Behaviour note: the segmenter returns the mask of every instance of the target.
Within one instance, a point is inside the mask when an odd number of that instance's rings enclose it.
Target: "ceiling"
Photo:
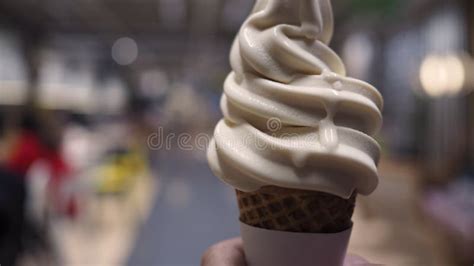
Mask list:
[[[254,0],[17,0],[13,1],[7,0],[0,0],[0,7],[1,21],[35,31],[89,33],[114,34],[148,34],[171,33],[206,32],[220,33],[224,34],[233,33],[237,30],[253,6]],[[359,1],[333,0],[334,9],[341,13]]]
[[[0,0],[0,23],[19,30],[26,39],[26,48],[28,61],[34,77],[39,65],[34,53],[43,46],[63,49],[66,55],[78,56],[82,59],[88,57],[101,63],[100,69],[114,69],[118,67],[112,60],[110,51],[117,39],[126,36],[134,39],[139,47],[139,56],[133,64],[124,68],[119,67],[131,88],[138,84],[136,73],[158,67],[177,77],[198,80],[208,77],[217,85],[213,86],[219,89],[223,78],[228,71],[228,57],[230,44],[242,22],[252,8],[254,0]],[[335,38],[333,44],[341,43],[341,37],[362,25],[375,32],[388,35],[404,25],[410,25],[418,19],[423,19],[436,4],[448,0],[332,0],[339,34]],[[391,19],[384,15],[380,10],[391,12]]]
[[[176,54],[185,55],[178,58],[186,58],[186,53],[196,54],[196,46],[200,54],[208,55],[219,54],[222,58],[210,64],[218,65],[227,61],[227,50],[237,30],[253,6],[254,0],[13,0],[0,0],[0,23],[6,24],[21,30],[27,36],[49,36],[48,40],[60,39],[60,43],[67,47],[85,45],[89,35],[92,45],[102,45],[105,52],[98,53],[108,55],[108,51],[116,39],[123,36],[130,36],[140,44],[140,62],[146,65],[156,62],[157,58],[168,65],[175,64]],[[353,30],[353,26],[345,27],[341,25],[355,17],[367,24],[374,30],[389,32],[386,20],[380,24],[379,19],[386,19],[379,14],[374,18],[357,12],[357,8],[374,12],[394,5],[394,1],[404,8],[403,12],[398,11],[398,15],[417,17],[409,15],[409,10],[425,10],[439,0],[383,0],[391,5],[380,4],[380,0],[333,0],[334,8],[340,31]],[[407,23],[406,19],[395,18],[396,26]],[[189,60],[183,60],[183,64],[189,64]],[[200,41],[194,41],[203,35]],[[79,38],[71,36],[76,34]]]
[[[211,31],[221,33],[232,32],[236,30],[253,5],[253,0],[73,0],[17,0],[13,1],[4,0],[0,2],[0,11],[3,21],[13,23],[26,29],[41,30],[52,32],[99,33],[108,34],[149,34],[200,31]]]

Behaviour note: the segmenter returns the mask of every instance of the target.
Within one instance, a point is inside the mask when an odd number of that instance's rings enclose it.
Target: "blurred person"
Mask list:
[[[14,174],[6,170],[1,159],[0,164],[0,264],[5,265],[14,265],[20,252],[21,242],[20,237],[23,225],[23,209],[25,198],[25,189],[20,178]],[[3,140],[5,135],[5,121],[3,115],[0,114],[0,140]]]
[[[242,239],[240,238],[235,238],[218,243],[209,248],[204,254],[202,258],[201,265],[204,266],[247,266],[244,252]],[[355,255],[348,255],[345,260],[344,266],[354,266],[375,265],[360,257]]]
[[[41,160],[45,162],[49,169],[50,174],[49,187],[51,194],[51,199],[59,211],[65,211],[60,201],[60,189],[65,177],[69,176],[69,167],[65,161],[60,151],[61,137],[61,131],[55,127],[47,115],[40,116],[38,111],[33,109],[27,109],[22,115],[18,133],[12,145],[6,160],[6,168],[10,171],[25,178],[33,164]]]
[[[49,238],[47,224],[39,224],[29,217],[27,214],[26,202],[33,200],[27,195],[29,180],[29,172],[34,164],[42,162],[47,166],[49,175],[47,190],[43,192],[48,196],[48,200],[53,210],[60,213],[72,214],[73,204],[62,196],[61,189],[66,177],[69,173],[69,169],[62,156],[59,147],[60,147],[61,133],[57,128],[53,127],[47,116],[40,116],[40,112],[32,108],[28,108],[22,113],[20,121],[19,128],[9,150],[4,164],[4,168],[10,179],[14,176],[16,180],[9,181],[21,186],[17,189],[23,191],[17,197],[21,195],[21,199],[11,199],[22,203],[15,206],[15,213],[19,213],[16,222],[21,228],[19,231],[15,231],[14,236],[21,244],[23,254],[33,255],[38,258],[52,258],[54,253]],[[48,214],[47,209],[43,213]]]

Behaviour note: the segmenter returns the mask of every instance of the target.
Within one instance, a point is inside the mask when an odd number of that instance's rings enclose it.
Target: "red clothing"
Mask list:
[[[32,132],[24,131],[19,137],[13,148],[11,153],[6,162],[6,168],[15,173],[25,177],[33,164],[39,160],[42,160],[46,162],[50,172],[49,188],[51,199],[56,206],[57,210],[64,212],[71,216],[75,216],[75,200],[71,195],[67,198],[61,193],[61,189],[65,180],[69,173],[69,168],[59,152],[50,149],[42,144],[38,136]]]
[[[13,146],[12,151],[6,162],[6,167],[11,171],[21,175],[25,176],[27,172],[33,163],[40,158],[44,157],[45,150],[42,146],[38,137],[34,133],[30,132],[25,132],[21,134],[21,135]]]
[[[6,162],[6,167],[11,171],[24,176],[26,175],[32,164],[41,159],[46,161],[50,169],[53,180],[52,181],[59,179],[67,174],[69,170],[66,164],[62,158],[59,152],[50,150],[42,144],[38,136],[32,132],[26,131],[21,134],[16,143],[13,147],[12,152]]]

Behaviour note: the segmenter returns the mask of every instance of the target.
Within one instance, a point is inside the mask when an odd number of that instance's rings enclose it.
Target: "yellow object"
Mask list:
[[[99,167],[97,175],[99,176],[98,192],[100,193],[109,194],[124,193],[132,188],[137,178],[147,173],[148,166],[145,155],[136,151],[130,151],[132,152],[113,156],[103,165]]]

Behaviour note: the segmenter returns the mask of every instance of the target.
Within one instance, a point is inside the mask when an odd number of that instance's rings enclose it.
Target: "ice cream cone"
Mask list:
[[[236,190],[240,214],[240,221],[248,225],[260,228],[279,231],[313,233],[337,233],[346,230],[352,226],[351,218],[355,207],[356,192],[348,199],[344,199],[340,197],[325,193],[319,192],[289,189],[268,186],[270,187],[264,187],[255,192],[244,192]]]
[[[377,164],[380,157],[380,147],[373,138],[382,124],[383,99],[377,89],[365,82],[347,77],[343,62],[329,46],[333,28],[333,18],[330,0],[278,0],[274,1],[258,0],[249,18],[245,20],[232,47],[230,57],[232,69],[224,85],[224,93],[220,104],[225,118],[217,124],[208,152],[208,158],[212,171],[222,180],[236,189],[240,215],[240,225],[245,256],[249,266],[327,265],[336,266],[343,265],[352,229],[352,219],[357,193],[367,195],[373,192],[378,183]]]

